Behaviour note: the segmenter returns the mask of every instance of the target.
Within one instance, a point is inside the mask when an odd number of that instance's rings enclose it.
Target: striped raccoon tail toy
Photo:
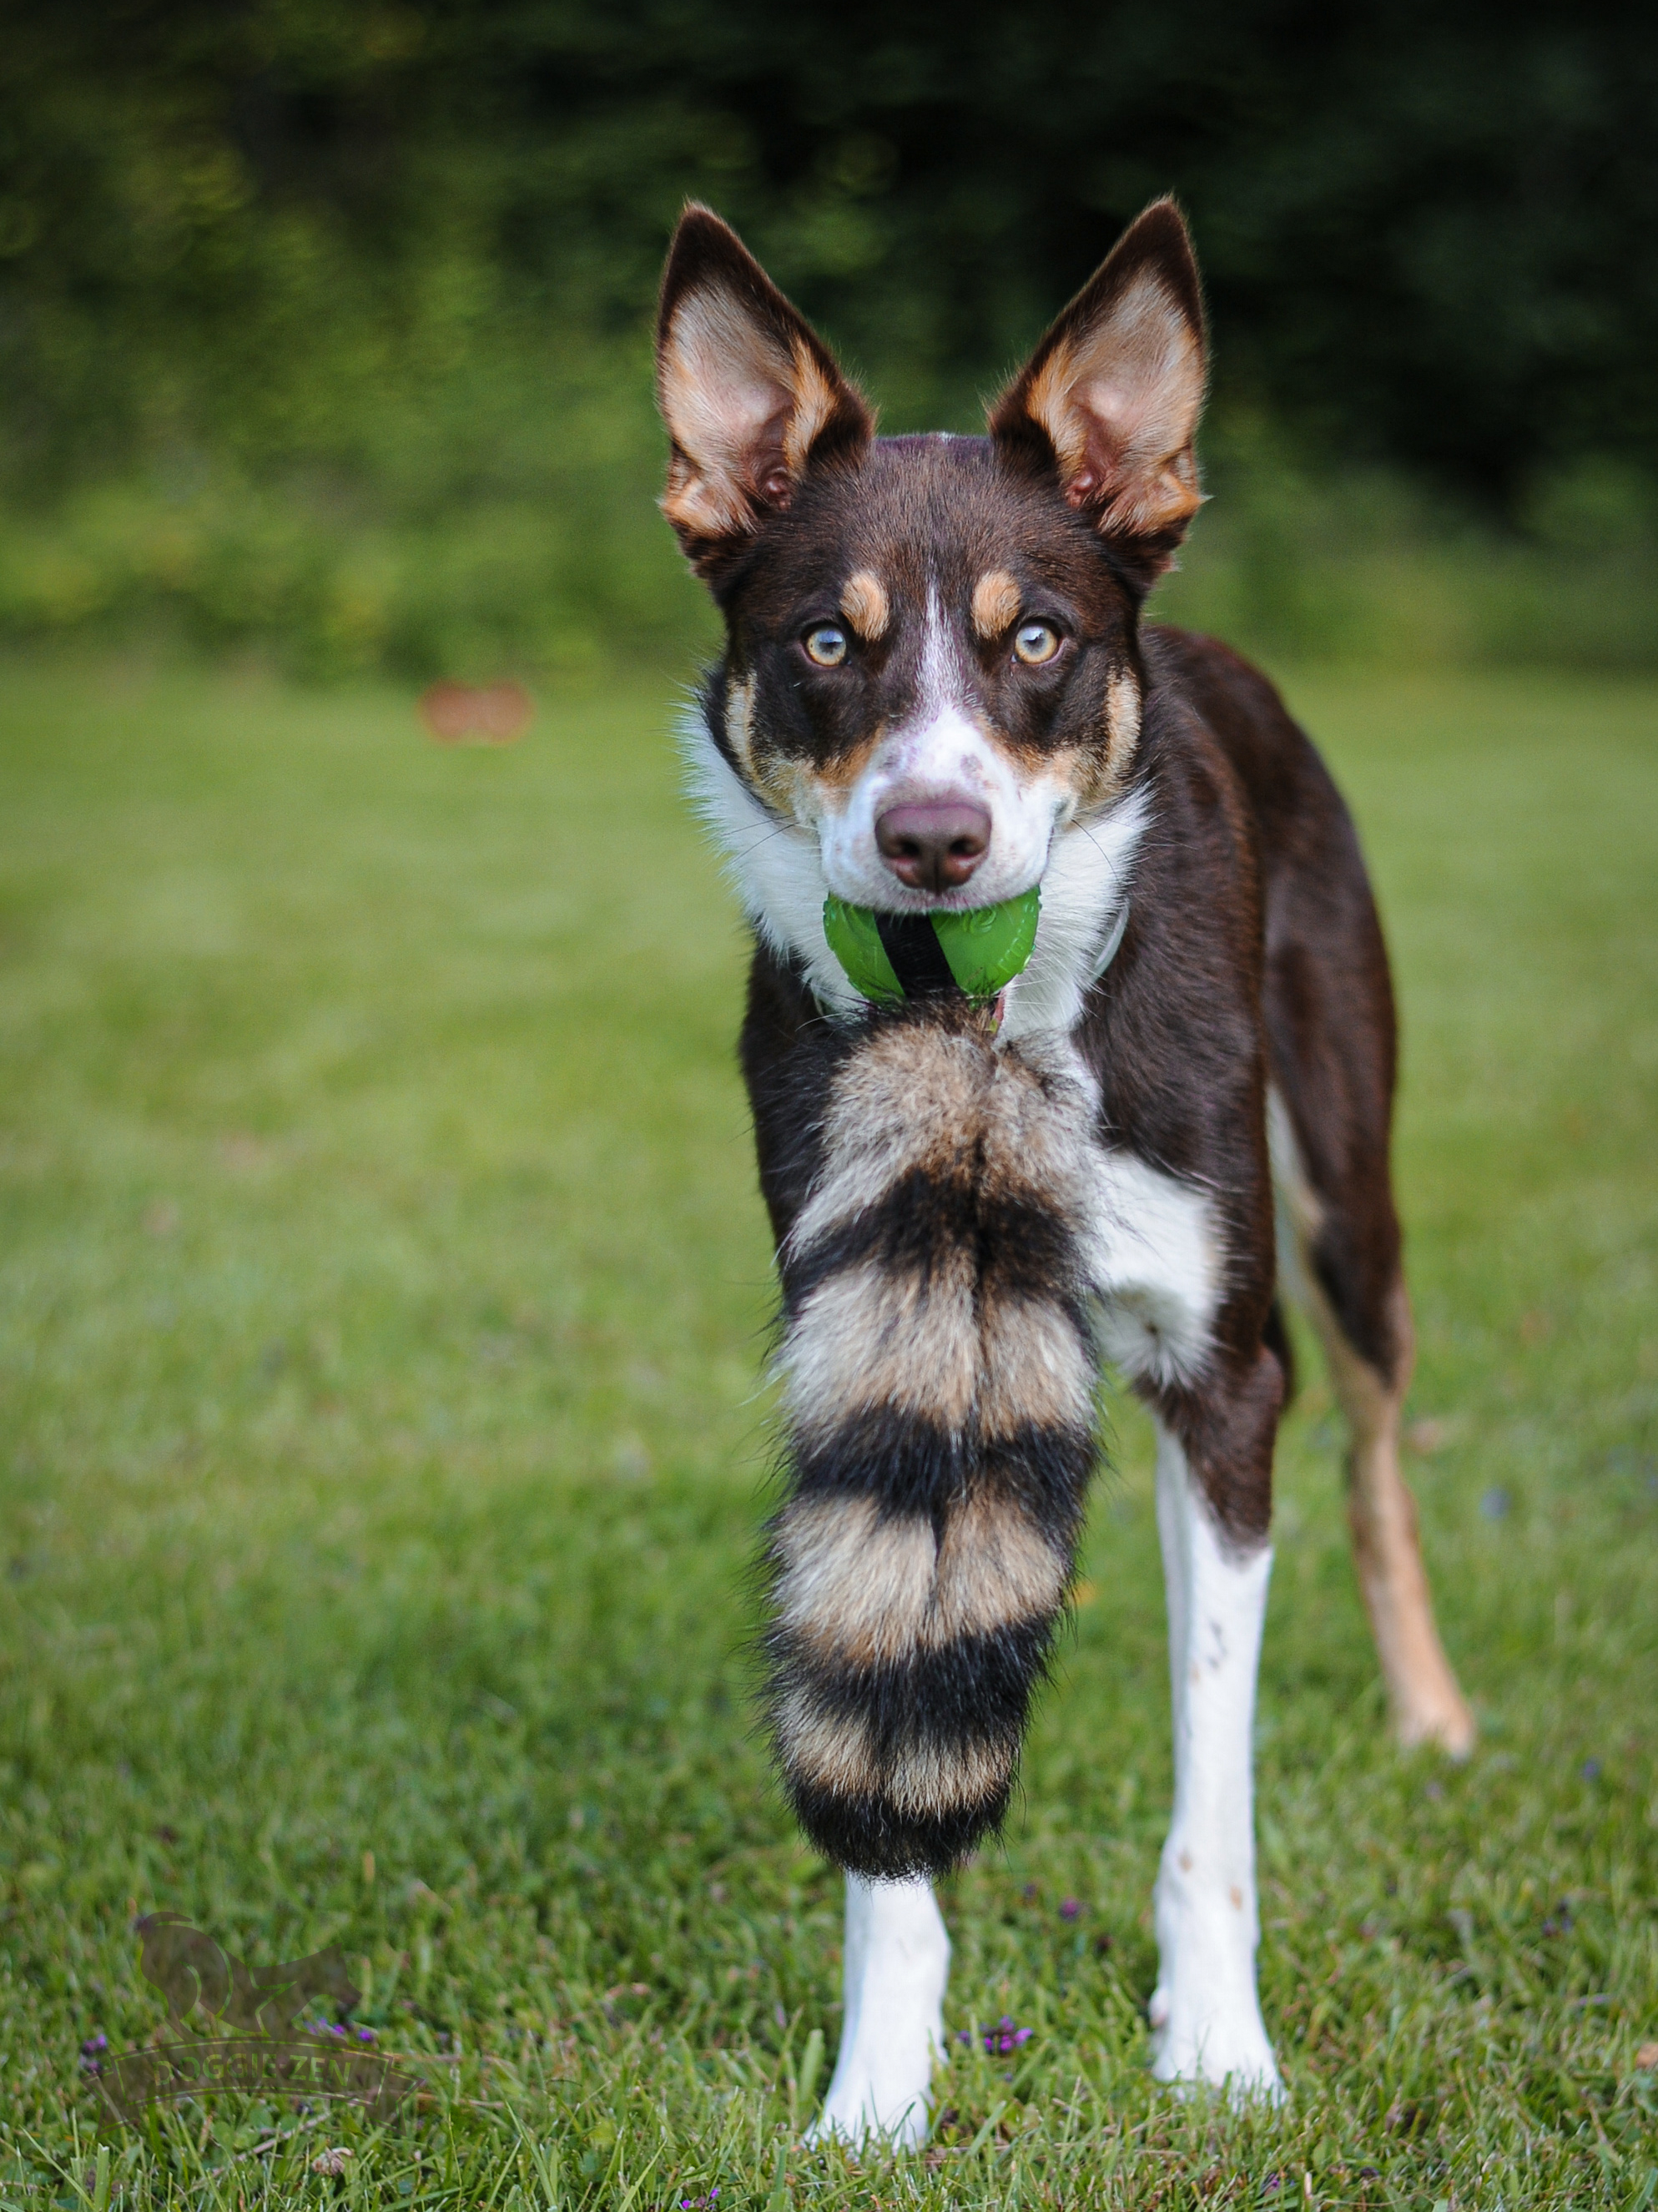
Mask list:
[[[982,1016],[933,1006],[875,1016],[835,1070],[821,1115],[817,1171],[782,1253],[784,1382],[793,1489],[770,1533],[769,1703],[775,1754],[801,1824],[819,1848],[847,1869],[877,1878],[944,1871],[1003,1818],[1029,1705],[1066,1599],[1091,1465],[1097,1358],[1087,1302],[1090,1100],[1075,1073],[990,1043]]]

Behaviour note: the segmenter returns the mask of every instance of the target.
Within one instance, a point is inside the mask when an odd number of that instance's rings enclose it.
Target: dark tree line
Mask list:
[[[1543,469],[1587,453],[1658,461],[1658,11],[1546,1],[1390,0],[1340,9],[1297,0],[1051,0],[1040,10],[846,0],[829,10],[736,0],[60,0],[12,15],[0,47],[0,354],[13,481],[46,483],[157,436],[248,440],[263,454],[369,450],[364,410],[405,348],[438,377],[457,349],[483,348],[499,362],[632,344],[647,312],[663,242],[680,199],[695,193],[728,212],[888,398],[894,421],[955,410],[993,382],[1146,198],[1172,187],[1191,211],[1209,283],[1222,397],[1266,410],[1326,450],[1400,464],[1503,507]]]

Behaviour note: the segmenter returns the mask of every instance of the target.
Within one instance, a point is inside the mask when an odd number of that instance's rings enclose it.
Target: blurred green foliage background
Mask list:
[[[728,215],[868,381],[890,428],[978,426],[979,404],[1146,199],[1172,187],[1190,210],[1210,287],[1218,367],[1206,453],[1216,495],[1166,609],[1282,655],[1658,665],[1658,15],[1553,1],[1398,0],[1336,10],[1297,0],[1054,1],[1037,14],[938,4],[791,10],[743,0],[60,0],[8,22],[0,66],[0,634],[125,631],[274,653],[301,670],[475,673],[684,648],[708,619],[653,511],[661,450],[650,406],[647,334],[656,271],[678,204],[695,194]]]

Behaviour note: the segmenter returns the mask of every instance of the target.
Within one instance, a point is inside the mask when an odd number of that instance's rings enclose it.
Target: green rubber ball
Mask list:
[[[938,909],[928,916],[953,977],[965,995],[975,1000],[993,1000],[1026,966],[1034,950],[1040,910],[1040,887],[1034,885],[1021,896],[990,907],[966,910]],[[824,937],[856,992],[867,1000],[880,1004],[901,1003],[905,994],[883,944],[875,911],[829,896],[823,907]]]

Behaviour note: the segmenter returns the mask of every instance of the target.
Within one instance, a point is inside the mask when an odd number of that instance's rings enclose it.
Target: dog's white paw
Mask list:
[[[891,2051],[881,2053],[878,2069],[869,2064],[862,2054],[853,2052],[838,2065],[822,2111],[805,2136],[809,2144],[838,2138],[856,2149],[875,2136],[884,2139],[897,2149],[918,2149],[925,2144],[930,2124],[930,2082],[933,2053],[930,2040],[917,2062],[895,2063]]]
[[[1234,2100],[1282,2104],[1286,2094],[1257,2003],[1253,1997],[1223,2007],[1204,2003],[1191,1992],[1169,1992],[1160,1986],[1148,2008],[1153,2032],[1152,2075],[1160,2081],[1224,2087]]]

